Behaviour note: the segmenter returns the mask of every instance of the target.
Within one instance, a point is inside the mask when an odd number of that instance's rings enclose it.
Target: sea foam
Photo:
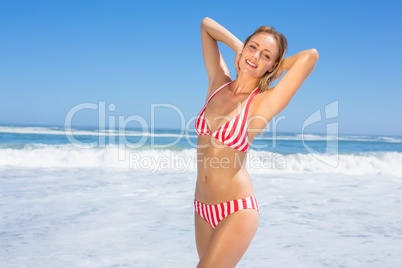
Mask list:
[[[133,149],[125,147],[85,148],[80,148],[72,144],[53,145],[37,144],[18,145],[19,148],[0,148],[0,168],[112,168],[142,170],[148,170],[152,172],[169,171],[178,171],[183,172],[196,170],[196,149],[171,150],[167,149]],[[264,151],[250,150],[247,155],[247,166],[250,172],[271,174],[280,173],[289,173],[293,174],[302,173],[333,173],[357,175],[372,174],[388,174],[393,176],[402,177],[402,153],[396,152],[374,152],[346,154],[303,154],[299,153],[286,155]]]

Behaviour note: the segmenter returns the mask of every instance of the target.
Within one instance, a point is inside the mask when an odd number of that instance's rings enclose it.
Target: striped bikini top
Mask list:
[[[246,102],[240,113],[234,118],[227,122],[216,130],[212,135],[206,123],[205,112],[207,105],[210,101],[217,93],[228,85],[234,81],[232,81],[225,84],[220,87],[209,97],[204,106],[198,115],[195,122],[195,128],[198,135],[211,135],[222,143],[231,148],[241,151],[245,152],[249,149],[248,138],[247,124],[248,116],[248,112],[250,104],[253,98],[259,91],[258,87],[251,93]]]

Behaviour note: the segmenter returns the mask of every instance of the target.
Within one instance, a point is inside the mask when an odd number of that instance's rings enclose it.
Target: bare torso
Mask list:
[[[223,144],[211,135],[203,135],[198,136],[197,151],[197,164],[198,172],[195,195],[195,199],[202,203],[211,204],[216,204],[250,196],[254,194],[253,186],[249,175],[246,169],[246,153],[229,147]],[[213,97],[207,106],[205,113],[206,117],[209,118],[209,127],[212,133],[226,122],[235,117],[239,113],[250,93],[248,92],[234,95],[231,84]],[[248,116],[253,116],[255,108],[258,105],[259,93],[252,100]],[[256,127],[262,127],[261,122],[254,121],[250,124]],[[251,133],[248,137],[250,144],[255,134],[255,133]],[[217,115],[226,115],[224,116],[215,116]]]
[[[197,154],[197,158],[198,176],[196,185],[195,198],[199,201],[208,204],[215,204],[224,202],[253,195],[253,188],[251,180],[245,166],[246,157],[246,153],[232,149],[223,145],[212,136],[199,136],[198,141],[198,146],[203,148],[199,148]]]

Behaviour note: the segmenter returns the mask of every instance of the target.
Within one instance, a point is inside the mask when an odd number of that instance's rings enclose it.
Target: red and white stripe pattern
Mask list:
[[[233,82],[234,81],[229,81],[231,82],[226,83],[218,88],[218,89],[214,91],[212,95],[208,98],[205,104],[200,112],[197,117],[195,123],[195,128],[198,135],[211,135],[211,134],[208,127],[206,123],[205,114],[206,107],[210,100],[221,90],[225,87]]]
[[[194,204],[196,212],[205,220],[215,229],[218,223],[227,216],[235,212],[245,209],[254,209],[259,212],[257,201],[254,195],[241,199],[233,200],[220,204],[208,205],[200,202],[194,199]]]
[[[243,108],[240,113],[234,118],[226,123],[215,131],[212,136],[224,144],[231,148],[241,151],[245,152],[249,149],[248,138],[247,123],[249,106],[254,96],[259,92],[258,86],[250,95],[247,100]],[[234,81],[231,81],[223,85],[216,90],[208,99],[206,103],[201,111],[197,117],[195,124],[195,128],[198,135],[212,135],[206,123],[205,112],[206,107],[210,100],[221,90],[228,85]]]

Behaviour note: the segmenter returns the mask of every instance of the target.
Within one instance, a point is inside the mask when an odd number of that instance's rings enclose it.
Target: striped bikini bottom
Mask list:
[[[198,201],[194,199],[194,204],[196,212],[205,220],[215,229],[218,223],[227,216],[235,212],[245,209],[254,209],[259,212],[257,201],[255,195],[253,195],[248,197],[240,199],[230,201],[218,204],[210,205],[205,204]]]

